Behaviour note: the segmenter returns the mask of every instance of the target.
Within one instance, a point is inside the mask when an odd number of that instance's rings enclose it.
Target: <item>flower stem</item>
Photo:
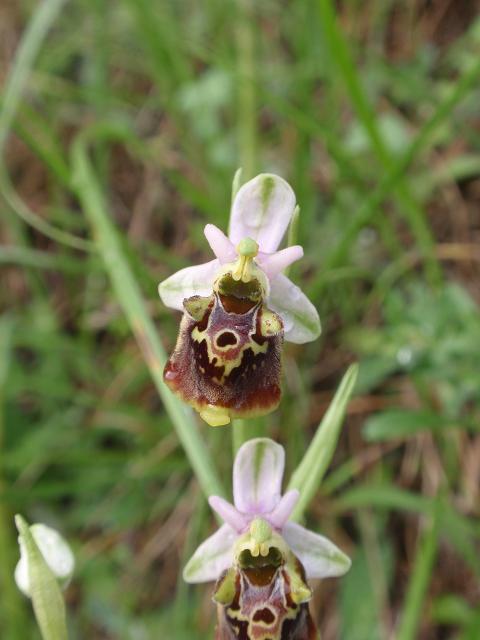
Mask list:
[[[246,442],[248,438],[247,428],[244,419],[235,419],[232,423],[232,445],[234,456],[245,441]]]
[[[88,156],[86,139],[84,135],[75,141],[72,152],[73,177],[72,186],[75,191],[93,231],[97,248],[103,260],[115,293],[136,338],[159,394],[205,495],[224,495],[223,487],[209,452],[199,433],[191,411],[168,390],[163,381],[163,371],[166,361],[166,354],[159,339],[154,325],[149,315],[138,284],[124,254],[118,233],[108,214],[106,204]]]
[[[238,140],[240,163],[242,170],[242,176],[244,181],[248,180],[255,175],[257,168],[257,133],[256,110],[255,65],[255,43],[254,24],[252,19],[253,5],[251,0],[237,0],[237,4],[239,13],[236,32],[238,68]]]

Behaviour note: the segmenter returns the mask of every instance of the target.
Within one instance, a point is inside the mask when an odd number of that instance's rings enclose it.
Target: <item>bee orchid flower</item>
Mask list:
[[[316,309],[298,287],[281,272],[304,255],[300,245],[277,250],[297,207],[294,192],[285,180],[273,174],[261,174],[243,185],[235,196],[232,206],[229,237],[211,223],[205,226],[205,236],[215,256],[213,261],[183,269],[168,278],[159,285],[160,296],[165,305],[184,312],[176,347],[165,369],[164,378],[169,387],[185,401],[193,406],[212,427],[227,424],[233,417],[250,417],[267,413],[275,409],[280,400],[281,344],[285,340],[301,344],[316,339],[320,333],[320,321]]]
[[[233,469],[233,505],[218,496],[212,496],[208,501],[225,523],[210,537],[202,543],[185,567],[184,578],[189,583],[216,581],[214,596],[218,609],[217,640],[242,637],[246,640],[261,638],[308,640],[315,637],[315,628],[308,610],[308,603],[312,594],[307,583],[309,579],[343,575],[350,567],[350,559],[326,538],[290,521],[289,517],[298,498],[298,492],[293,490],[281,495],[281,486],[284,468],[284,448],[269,439],[259,438],[247,442],[238,450]]]

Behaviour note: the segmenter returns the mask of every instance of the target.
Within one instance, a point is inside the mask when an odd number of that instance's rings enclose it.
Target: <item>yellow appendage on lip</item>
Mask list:
[[[213,427],[222,426],[226,425],[230,423],[230,417],[224,408],[209,404],[199,412],[201,417],[208,425]]]

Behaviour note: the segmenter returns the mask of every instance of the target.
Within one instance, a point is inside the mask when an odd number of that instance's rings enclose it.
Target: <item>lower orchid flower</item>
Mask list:
[[[272,174],[261,174],[241,187],[233,200],[229,237],[211,223],[205,227],[205,235],[216,257],[214,261],[183,269],[162,282],[159,287],[160,296],[167,306],[184,311],[176,347],[165,368],[164,379],[168,386],[186,402],[194,407],[211,426],[228,424],[231,418],[262,415],[276,408],[280,400],[281,346],[284,339],[298,344],[314,340],[320,333],[320,322],[316,309],[301,291],[281,271],[304,255],[301,246],[292,246],[277,252],[278,247],[295,211],[295,196],[290,186],[281,178]]]
[[[350,567],[350,559],[328,539],[288,520],[299,496],[296,490],[288,491],[282,497],[281,490],[285,456],[283,447],[266,438],[259,438],[245,442],[236,455],[233,472],[234,505],[215,495],[208,500],[211,506],[225,522],[217,531],[202,543],[185,567],[184,580],[193,583],[216,581],[213,598],[218,608],[218,620],[216,640],[313,640],[317,635],[307,604],[313,594],[307,583],[308,579],[343,575]]]

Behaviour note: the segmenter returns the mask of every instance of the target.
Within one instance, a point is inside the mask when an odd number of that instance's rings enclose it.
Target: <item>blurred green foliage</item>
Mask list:
[[[41,7],[30,0],[4,5],[0,29],[8,75],[1,94],[0,141],[9,135],[1,181],[0,402],[0,636],[9,640],[37,637],[28,603],[17,593],[11,577],[17,554],[13,512],[23,512],[30,522],[44,521],[61,530],[77,552],[78,570],[67,595],[71,639],[205,638],[212,634],[214,610],[207,587],[188,588],[180,579],[182,563],[212,528],[211,517],[92,242],[92,231],[72,185],[71,145],[79,134],[91,136],[94,167],[125,251],[166,349],[174,343],[179,318],[157,302],[156,284],[174,270],[209,257],[202,230],[206,221],[227,227],[232,174],[240,164],[247,175],[262,170],[276,171],[291,182],[301,208],[297,234],[306,256],[290,273],[319,308],[325,332],[321,340],[305,347],[286,346],[284,402],[276,413],[247,427],[254,434],[267,434],[286,444],[289,472],[299,462],[349,362],[360,359],[360,379],[335,460],[309,513],[309,526],[325,533],[353,557],[353,569],[344,579],[319,584],[313,609],[325,639],[362,640],[387,637],[470,640],[480,636],[478,608],[480,445],[477,423],[480,409],[478,260],[480,19],[473,2],[372,0],[333,4],[330,0],[173,2],[74,0],[63,4],[37,54],[14,61],[20,41],[36,44],[28,26]],[[230,432],[200,428],[226,485],[230,484]],[[28,84],[20,102],[11,99],[21,74]]]

